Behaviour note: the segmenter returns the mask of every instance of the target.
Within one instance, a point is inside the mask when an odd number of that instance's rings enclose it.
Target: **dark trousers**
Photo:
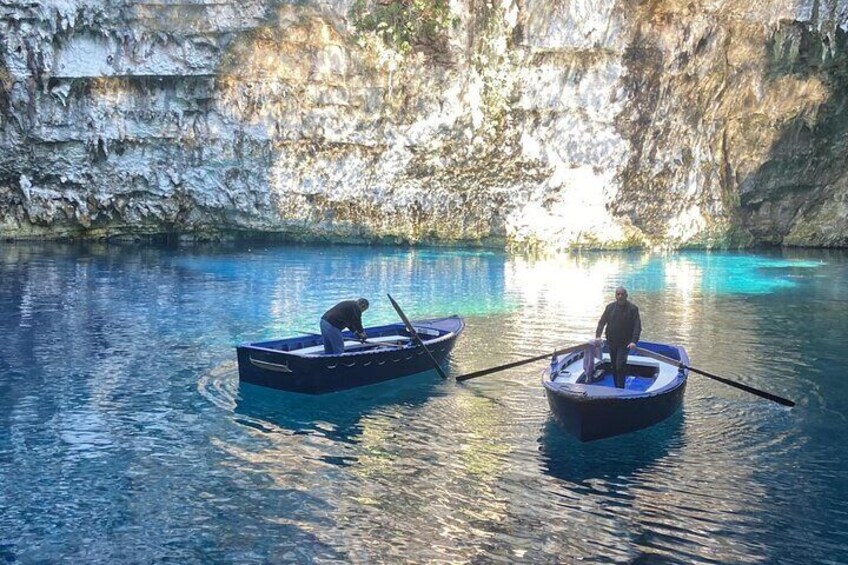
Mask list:
[[[608,343],[613,374],[614,381],[616,388],[624,388],[627,374],[626,368],[629,351],[627,347],[627,343],[619,344]]]

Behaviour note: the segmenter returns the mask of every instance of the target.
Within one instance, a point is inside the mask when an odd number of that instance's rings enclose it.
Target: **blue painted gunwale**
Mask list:
[[[550,373],[584,358],[585,349],[557,358],[543,373],[542,382],[554,419],[567,431],[582,441],[591,441],[615,436],[646,428],[664,420],[677,411],[682,404],[688,376],[688,369],[678,368],[677,378],[662,388],[651,392],[622,389],[621,394],[598,396],[592,394],[593,387],[582,387],[586,390],[564,390],[553,383]],[[638,347],[664,355],[688,365],[689,359],[684,347],[660,343],[640,341]]]
[[[322,352],[306,355],[297,351],[323,345],[322,337],[308,335],[277,340],[240,344],[237,348],[239,375],[240,381],[291,392],[310,394],[323,394],[372,384],[432,370],[432,363],[421,346],[410,342],[402,348],[357,345],[350,351],[335,355],[327,355]],[[414,327],[438,363],[442,366],[465,326],[463,319],[455,315],[449,317],[411,321]],[[408,338],[409,334],[402,322],[388,325],[365,327],[369,340],[389,336],[400,335]],[[343,334],[345,340],[356,340],[352,332],[346,330]]]

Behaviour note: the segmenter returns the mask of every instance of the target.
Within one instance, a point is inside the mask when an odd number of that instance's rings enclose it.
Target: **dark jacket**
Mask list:
[[[325,313],[322,318],[338,329],[341,330],[348,328],[354,332],[359,333],[364,331],[361,319],[362,312],[355,300],[346,300],[337,304]]]
[[[606,339],[613,344],[625,344],[638,342],[641,332],[641,322],[638,306],[627,300],[624,305],[619,306],[616,301],[607,305],[598,323],[595,336],[599,338],[605,325],[606,327]]]

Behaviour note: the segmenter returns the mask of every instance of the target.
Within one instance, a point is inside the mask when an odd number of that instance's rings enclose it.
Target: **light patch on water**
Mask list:
[[[561,256],[539,260],[516,259],[505,273],[505,288],[508,294],[517,296],[521,306],[521,316],[515,320],[515,337],[535,342],[544,334],[551,346],[584,341],[594,336],[594,330],[598,319],[605,305],[611,298],[607,281],[616,279],[626,266],[621,260],[609,257],[588,259],[581,257],[567,257]],[[537,320],[545,320],[544,324],[540,326]],[[592,268],[586,268],[591,262]]]
[[[702,291],[717,294],[766,294],[796,287],[800,282],[783,273],[773,271],[773,269],[798,267],[805,268],[815,268],[822,265],[807,261],[795,261],[758,256],[728,255],[713,256],[709,254],[699,256],[699,262],[707,275],[701,278]]]
[[[676,316],[674,320],[677,336],[687,342],[697,322],[698,303],[701,298],[699,283],[704,274],[701,268],[693,262],[682,260],[678,261],[672,260],[665,263],[664,276],[665,286],[675,297],[676,308],[674,310]]]
[[[781,271],[794,268],[809,269],[821,267],[826,263],[802,260],[795,261],[781,258],[731,253],[702,253],[696,254],[683,253],[667,255],[642,255],[642,266],[628,265],[622,284],[631,289],[654,292],[665,292],[670,284],[683,299],[716,294],[760,295],[791,289],[804,283],[806,279]]]
[[[21,318],[19,323],[20,327],[31,327],[31,319],[33,311],[32,297],[32,293],[28,285],[24,290],[21,296],[19,307],[20,316]]]
[[[827,263],[823,261],[790,260],[771,260],[761,265],[761,268],[799,268],[804,269],[824,267]]]
[[[112,447],[114,442],[109,431],[110,425],[101,414],[90,410],[76,410],[67,413],[60,417],[60,421],[56,422],[63,441],[69,449],[82,457],[95,457],[99,452]]]

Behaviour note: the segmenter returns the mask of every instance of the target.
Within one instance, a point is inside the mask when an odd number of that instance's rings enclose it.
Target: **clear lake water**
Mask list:
[[[848,251],[798,250],[750,252],[586,253],[531,258],[484,250],[334,246],[221,245],[168,248],[130,245],[3,243],[0,254],[0,563],[149,563],[399,563],[848,563]],[[681,412],[651,429],[584,445],[568,436],[552,420],[540,381],[543,361],[457,384],[452,377],[574,345],[593,336],[597,320],[617,285],[625,285],[642,312],[643,339],[680,344],[687,348],[692,366],[795,400],[792,410],[692,373]],[[458,314],[468,323],[452,354],[448,382],[432,372],[315,398],[238,384],[236,344],[317,331],[320,315],[338,300],[363,296],[371,300],[366,326],[397,321],[385,293],[391,293],[411,319]]]

